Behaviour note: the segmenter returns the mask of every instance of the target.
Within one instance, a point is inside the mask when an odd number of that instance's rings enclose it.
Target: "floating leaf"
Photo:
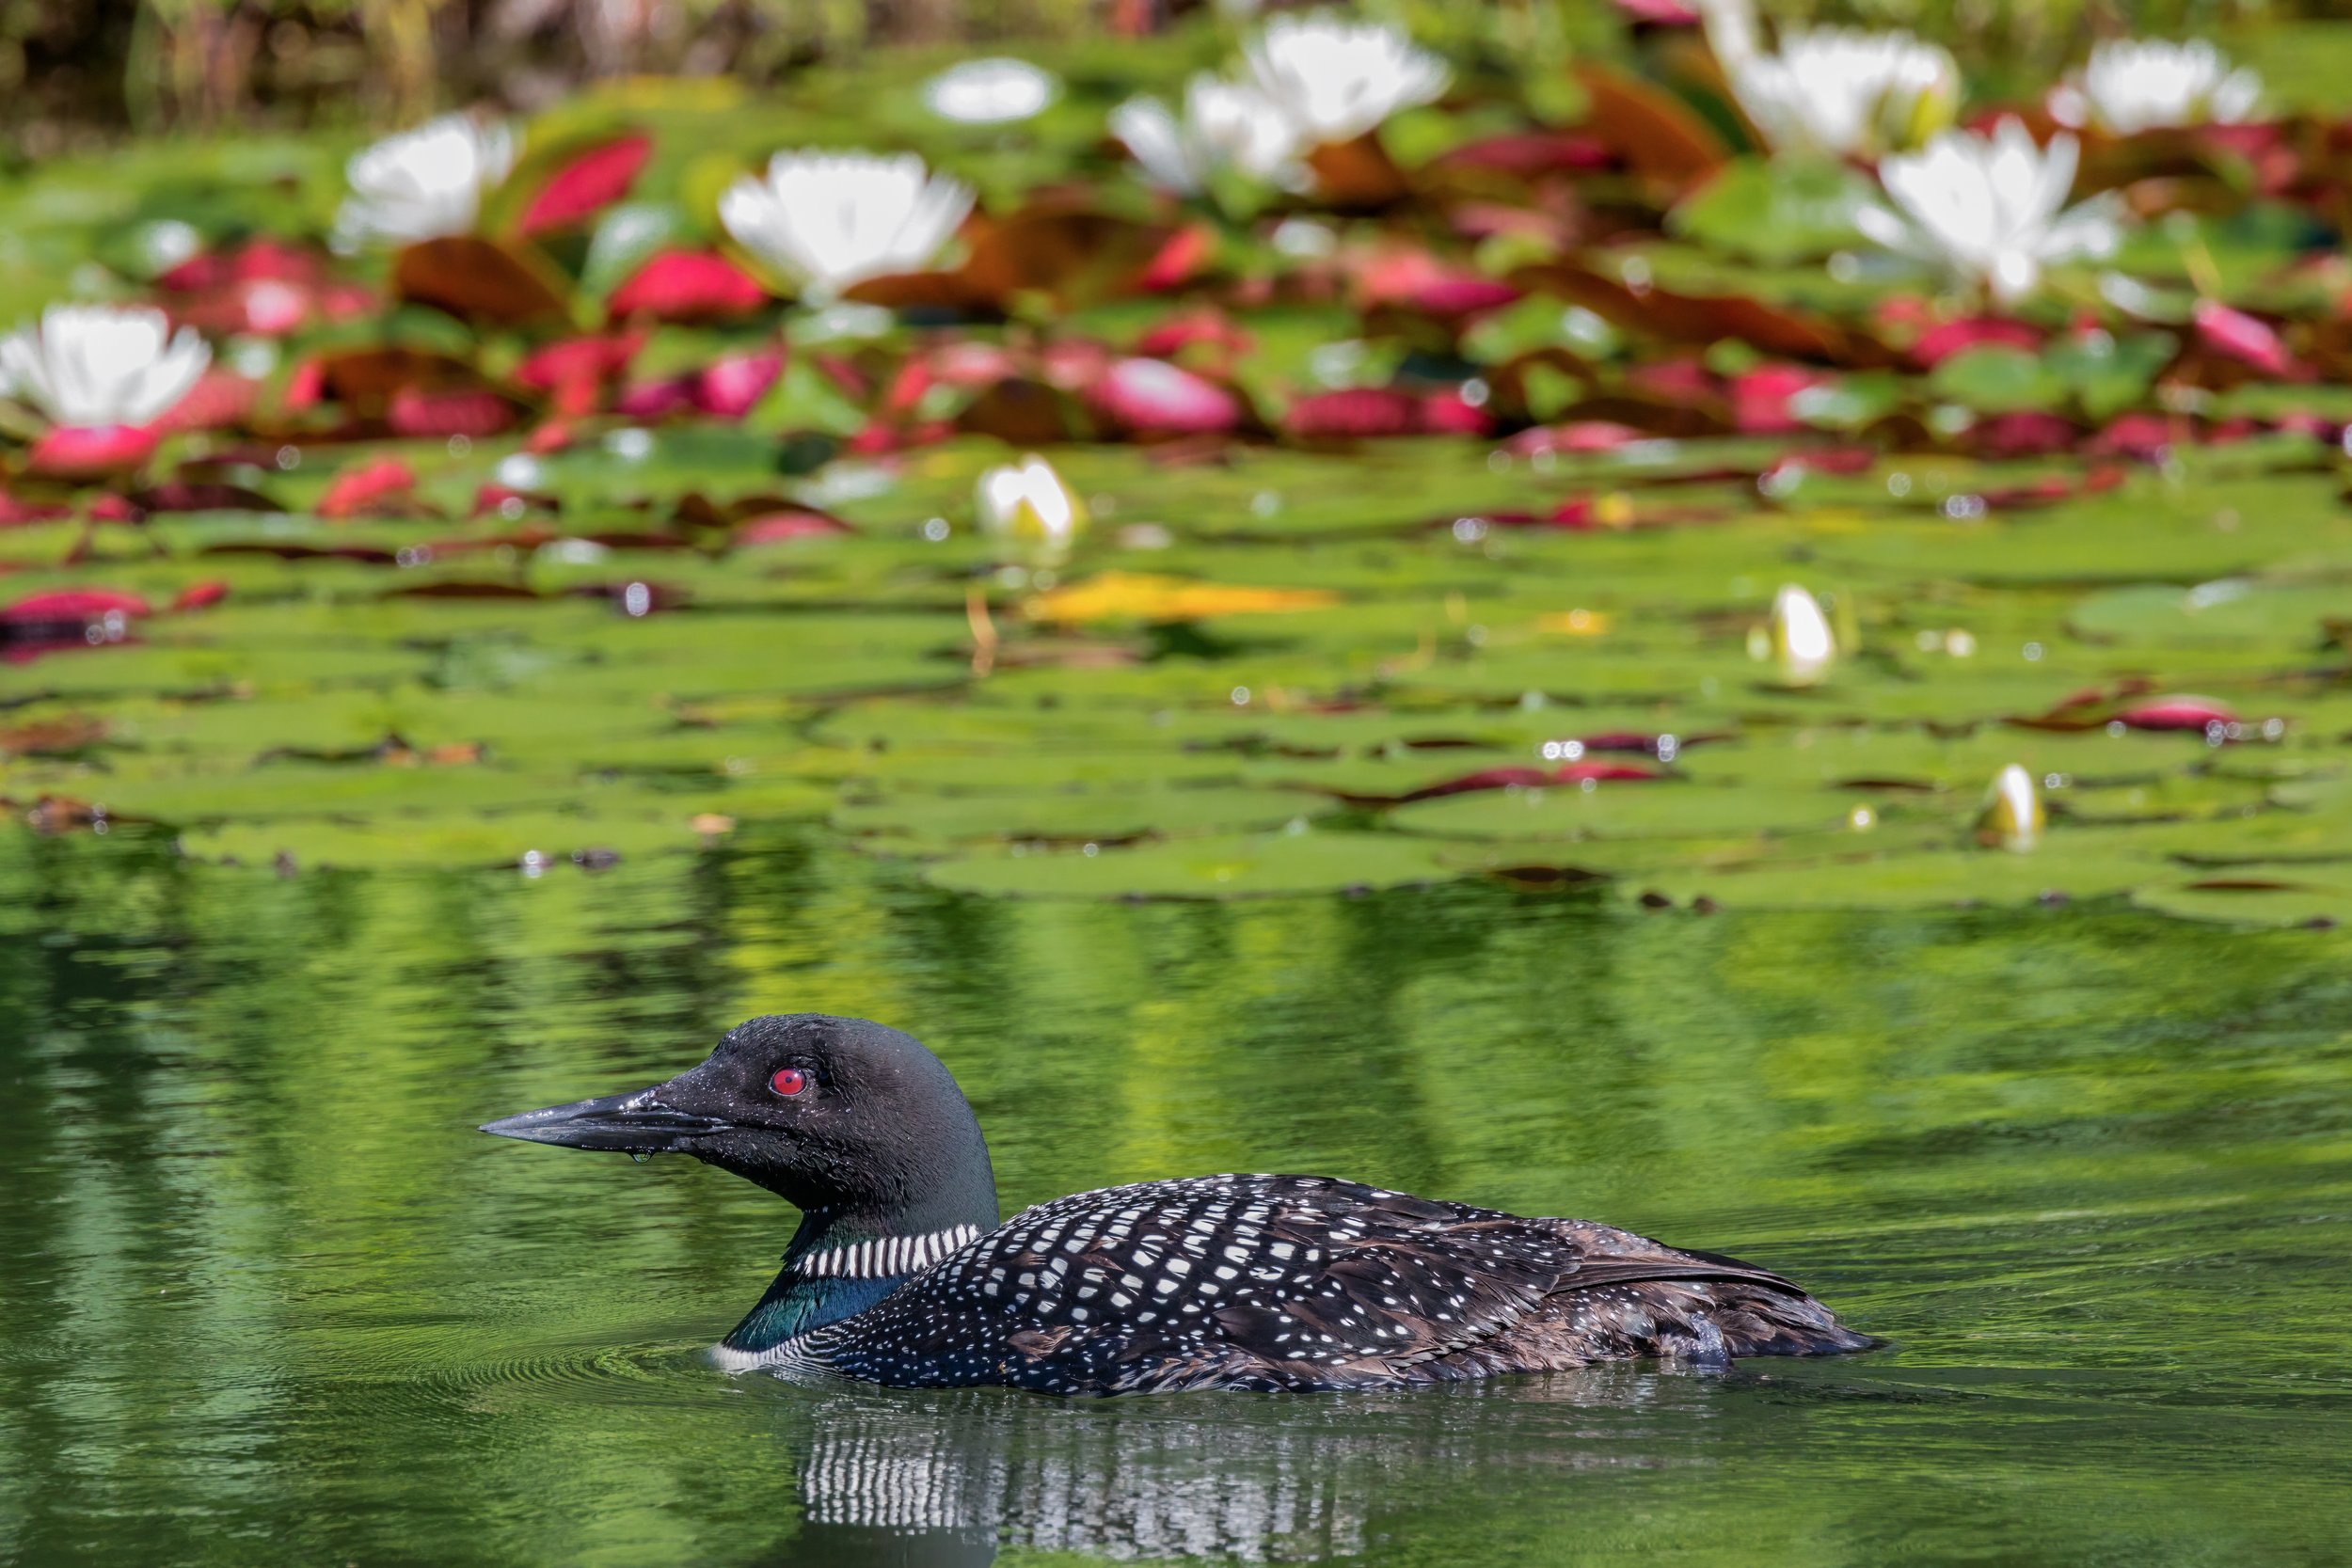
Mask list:
[[[1020,793],[896,794],[880,801],[842,803],[831,815],[834,829],[900,852],[935,852],[982,840],[1098,847],[1132,841],[1276,827],[1330,813],[1333,804],[1325,797],[1279,789],[1206,786],[1134,789],[1043,789]]]
[[[1109,572],[1075,584],[1058,587],[1025,601],[1024,610],[1032,620],[1080,624],[1110,620],[1186,621],[1224,616],[1278,614],[1328,607],[1339,602],[1336,594],[1320,590],[1257,587],[1188,581],[1158,575]]]
[[[393,285],[404,299],[442,309],[463,320],[508,326],[564,322],[568,315],[560,284],[544,263],[523,252],[476,236],[453,236],[423,241],[404,248],[394,261]]]
[[[943,862],[928,869],[927,879],[943,887],[973,893],[1054,897],[1232,898],[1370,889],[1444,879],[1451,874],[1439,864],[1426,842],[1392,835],[1301,830],[1269,833],[1189,839],[1088,854],[1082,849],[971,857]]]

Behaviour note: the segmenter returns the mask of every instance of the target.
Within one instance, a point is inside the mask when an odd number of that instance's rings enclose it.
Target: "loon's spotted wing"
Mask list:
[[[816,1337],[825,1360],[850,1374],[909,1386],[995,1382],[1068,1394],[1201,1387],[1330,1388],[1454,1378],[1492,1370],[1584,1365],[1583,1344],[1596,1336],[1622,1340],[1630,1321],[1675,1330],[1675,1308],[1719,1284],[1758,1297],[1785,1294],[1814,1307],[1788,1282],[1746,1264],[1676,1251],[1608,1227],[1514,1216],[1318,1177],[1228,1176],[1154,1182],[1071,1196],[1025,1212],[904,1286],[877,1307]]]
[[[1630,1233],[1584,1222],[1534,1219],[1344,1183],[1318,1181],[1296,1189],[1277,1209],[1272,1233],[1321,1238],[1322,1260],[1258,1300],[1235,1304],[1213,1314],[1236,1345],[1265,1359],[1267,1379],[1283,1384],[1295,1377],[1323,1386],[1390,1383],[1401,1377],[1450,1378],[1508,1368],[1582,1365],[1581,1340],[1634,1309],[1656,1321],[1641,1286],[1729,1285],[1805,1301],[1803,1291],[1775,1275],[1734,1259],[1678,1251]]]

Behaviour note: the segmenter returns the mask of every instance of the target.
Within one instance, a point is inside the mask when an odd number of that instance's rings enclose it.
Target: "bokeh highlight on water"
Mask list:
[[[11,1105],[9,1194],[0,1217],[0,1559],[14,1562],[1018,1562],[1186,1558],[1391,1562],[2343,1561],[2352,1543],[2342,1461],[2352,1415],[2343,1305],[2352,1275],[2352,1037],[2341,932],[2233,933],[2098,908],[1918,916],[1661,914],[1486,885],[1221,906],[984,902],[926,887],[901,866],[786,835],[595,873],[275,877],[192,865],[151,840],[0,843],[0,1073]],[[930,1394],[720,1377],[698,1355],[767,1279],[792,1216],[756,1189],[684,1162],[600,1160],[497,1144],[471,1132],[485,1116],[666,1075],[743,1014],[804,1007],[877,1015],[918,1031],[959,1072],[992,1135],[1008,1208],[1093,1184],[1239,1167],[1327,1171],[1526,1212],[1600,1217],[1787,1269],[1895,1347],[1873,1356],[1697,1374],[1641,1366],[1388,1398],[1200,1396],[1073,1404],[985,1390]]]

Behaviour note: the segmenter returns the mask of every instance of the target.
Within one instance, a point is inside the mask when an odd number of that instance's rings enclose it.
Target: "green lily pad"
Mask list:
[[[1885,807],[1868,796],[1848,797],[1827,790],[1708,787],[1672,780],[1659,783],[1601,782],[1587,789],[1575,784],[1482,791],[1396,807],[1389,818],[1398,830],[1460,838],[1528,840],[1629,837],[1718,839],[1734,834],[1827,832],[1851,824],[1858,810],[1867,821]]]
[[[832,811],[832,826],[874,847],[910,853],[936,853],[982,840],[1114,844],[1149,836],[1168,837],[1275,827],[1329,813],[1333,803],[1326,797],[1292,790],[1213,786],[1198,788],[1163,787],[1133,790],[1063,788],[1015,793],[933,795],[895,794],[878,801],[843,803]]]
[[[2199,881],[2141,887],[2133,893],[2132,901],[2138,906],[2183,918],[2246,926],[2326,927],[2352,921],[2352,881],[2341,878],[2328,880],[2275,879],[2265,878],[2210,878]]]
[[[1369,889],[1441,880],[1454,874],[1437,863],[1429,842],[1397,835],[1312,831],[1300,830],[1178,840],[1124,849],[1070,850],[965,857],[938,863],[926,871],[927,879],[946,889],[983,894],[1051,897],[1233,898]]]

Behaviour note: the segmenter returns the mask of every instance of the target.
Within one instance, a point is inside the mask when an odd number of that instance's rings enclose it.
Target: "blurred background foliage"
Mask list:
[[[543,107],[588,78],[650,73],[732,76],[771,86],[805,67],[882,46],[930,47],[1148,34],[1184,24],[1192,12],[1254,13],[1260,6],[1196,0],[0,0],[0,119],[18,156],[34,158],[130,131],[414,119],[447,104],[495,97],[524,110]],[[2125,33],[2193,33],[2323,17],[2338,9],[2330,0],[1772,0],[1760,8],[1781,23],[1850,23],[1909,27],[1950,43],[1970,65],[2046,76],[2098,37]],[[1391,18],[1455,55],[1525,50],[1532,39],[1567,40],[1583,48],[1614,46],[1623,30],[1606,0],[1365,0],[1356,9]]]

